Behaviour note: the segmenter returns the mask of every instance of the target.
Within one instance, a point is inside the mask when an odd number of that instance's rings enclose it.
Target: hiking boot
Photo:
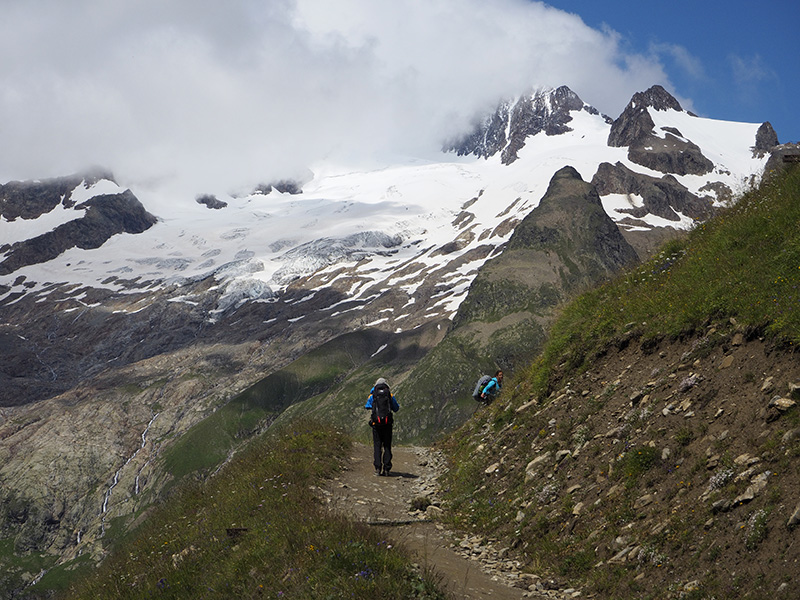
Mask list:
[[[376,469],[375,471],[375,475],[378,476],[382,476],[383,474],[381,470],[380,469]]]

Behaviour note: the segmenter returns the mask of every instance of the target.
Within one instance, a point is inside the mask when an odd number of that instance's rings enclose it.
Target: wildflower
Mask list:
[[[373,574],[372,570],[368,567],[365,567],[364,569],[359,572],[355,574],[355,578],[358,579],[368,579],[372,578]]]

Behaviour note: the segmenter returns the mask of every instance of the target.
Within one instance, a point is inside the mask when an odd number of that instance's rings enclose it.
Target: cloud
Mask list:
[[[614,31],[590,29],[576,16],[530,0],[269,0],[234,0],[224,3],[190,0],[73,0],[43,0],[6,5],[0,27],[0,54],[16,59],[0,62],[0,175],[4,180],[62,175],[94,164],[111,168],[121,180],[142,183],[186,182],[195,191],[223,191],[293,174],[322,159],[349,161],[379,160],[395,152],[433,157],[442,140],[469,121],[476,111],[493,106],[500,97],[512,96],[533,87],[567,85],[600,110],[616,117],[634,92],[668,82],[658,58],[624,52]]]
[[[678,68],[690,78],[696,80],[701,80],[706,79],[706,75],[705,70],[701,61],[690,53],[685,47],[677,44],[661,43],[653,43],[650,47],[650,51],[659,58],[665,56],[671,59]]]
[[[757,54],[751,57],[743,57],[732,53],[728,58],[734,83],[740,100],[749,104],[757,102],[761,92],[763,83],[778,80],[777,74],[765,64],[761,56]]]

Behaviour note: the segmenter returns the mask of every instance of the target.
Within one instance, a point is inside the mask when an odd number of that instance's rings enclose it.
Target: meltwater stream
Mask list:
[[[104,496],[101,512],[101,536],[105,535],[105,516],[107,512],[109,501],[113,490],[119,482],[120,474],[125,467],[134,460],[140,451],[145,447],[147,434],[153,423],[160,413],[155,413],[145,428],[141,435],[141,445],[115,473],[112,482]],[[140,489],[139,484],[139,478],[140,471],[137,475],[135,481],[135,487],[134,494],[138,494]]]

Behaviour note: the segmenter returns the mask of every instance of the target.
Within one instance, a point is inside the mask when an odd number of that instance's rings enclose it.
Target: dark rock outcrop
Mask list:
[[[680,221],[677,211],[694,219],[704,219],[710,217],[713,211],[712,201],[707,197],[701,198],[690,192],[671,175],[667,175],[657,178],[634,172],[619,162],[614,165],[607,163],[601,163],[592,179],[592,183],[600,195],[617,194],[634,194],[642,197],[644,206],[625,210],[635,218],[642,218],[649,213],[671,221]]]
[[[208,208],[217,210],[222,209],[229,205],[225,202],[219,200],[215,195],[209,194],[203,194],[196,197],[196,203],[204,205]]]
[[[762,123],[756,134],[755,144],[753,148],[753,156],[763,157],[779,144],[778,138],[777,134],[769,121]]]
[[[599,114],[597,110],[586,104],[571,90],[565,85],[553,90],[533,93],[522,97],[515,101],[503,101],[493,114],[485,117],[476,123],[471,133],[446,145],[444,151],[453,151],[460,155],[472,155],[487,158],[501,152],[502,164],[512,164],[518,157],[518,152],[525,144],[527,138],[542,132],[549,136],[559,135],[573,130],[568,124],[572,119],[571,112],[584,110],[592,114]]]
[[[0,264],[0,275],[7,275],[22,267],[51,260],[70,248],[77,247],[83,249],[98,248],[112,236],[121,233],[142,233],[157,222],[157,218],[147,212],[129,189],[122,193],[96,196],[74,207],[75,210],[85,210],[85,216],[60,225],[53,230],[33,238],[5,246],[6,257]]]
[[[653,136],[646,142],[629,147],[628,157],[633,162],[660,172],[681,175],[701,175],[711,172],[714,167],[713,163],[703,155],[701,149],[694,143],[665,130],[664,138]]]
[[[770,151],[770,156],[765,166],[764,172],[765,176],[770,176],[776,173],[780,173],[788,166],[796,165],[800,160],[800,143],[787,143],[773,147]]]
[[[72,198],[73,191],[82,183],[88,188],[103,179],[114,182],[113,174],[100,170],[62,177],[29,181],[12,181],[5,184],[0,184],[0,216],[11,222],[18,218],[27,219],[34,219],[52,210],[60,205],[66,208],[74,208],[75,202]]]
[[[453,151],[460,156],[472,154],[479,157],[487,158],[500,152],[507,145],[506,130],[512,105],[511,101],[503,101],[493,114],[486,116],[475,122],[472,132],[461,138],[451,142],[442,149],[446,152]]]
[[[713,171],[713,163],[703,155],[699,147],[692,142],[684,138],[678,130],[669,128],[657,133],[649,109],[683,111],[679,102],[662,87],[657,85],[645,91],[635,94],[623,113],[612,124],[607,145],[614,147],[629,147],[628,158],[633,162],[658,171],[678,175],[696,174],[700,175]]]
[[[267,184],[260,184],[254,189],[253,193],[266,195],[270,193],[274,190],[283,193],[287,193],[293,195],[302,194],[303,181],[287,180],[281,180]]]

